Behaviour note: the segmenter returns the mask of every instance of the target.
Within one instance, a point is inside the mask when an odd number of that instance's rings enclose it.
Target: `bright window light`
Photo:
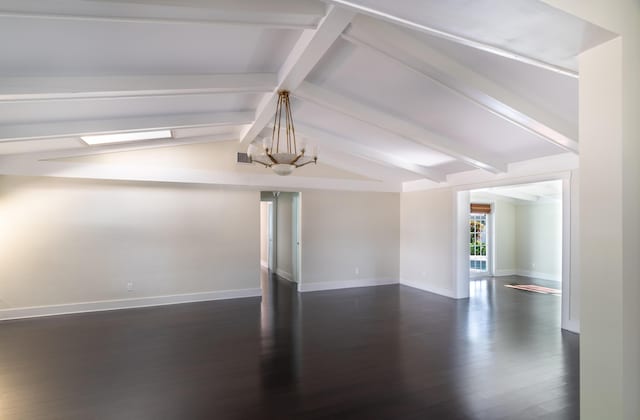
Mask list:
[[[89,145],[98,145],[116,143],[149,140],[173,138],[171,130],[161,130],[159,131],[134,132],[99,135],[81,136],[82,140]]]

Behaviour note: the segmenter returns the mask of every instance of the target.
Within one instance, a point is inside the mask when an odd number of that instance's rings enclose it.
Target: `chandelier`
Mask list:
[[[260,164],[271,169],[278,175],[284,176],[292,174],[293,170],[311,163],[317,163],[317,157],[315,153],[311,156],[305,155],[305,150],[303,146],[298,150],[288,91],[284,90],[278,92],[278,98],[271,137],[271,141],[265,138],[261,147],[253,143],[248,148],[247,153],[250,162]]]

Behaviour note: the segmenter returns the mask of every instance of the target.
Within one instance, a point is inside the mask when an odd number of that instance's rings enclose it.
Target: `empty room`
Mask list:
[[[635,0],[389,1],[367,0],[0,0],[0,420],[94,419],[537,419],[640,420],[640,149],[640,4]]]

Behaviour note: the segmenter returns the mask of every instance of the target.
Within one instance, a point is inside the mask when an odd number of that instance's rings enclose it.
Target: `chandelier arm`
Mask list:
[[[295,164],[293,165],[297,167],[295,168],[299,168],[307,165],[313,163],[313,164],[317,164],[317,157],[314,157],[313,160],[308,161],[301,164]]]
[[[254,159],[251,160],[251,163],[257,163],[262,165],[267,168],[271,167],[271,164],[263,162],[264,161],[259,160],[254,158]]]
[[[286,91],[280,91],[279,94],[277,110],[277,136],[276,149],[276,153],[279,153],[280,139],[281,126],[282,114],[282,109],[284,102],[284,92]]]
[[[279,163],[270,153],[266,153],[266,156],[271,160],[273,164],[279,164]]]
[[[297,155],[291,162],[290,164],[295,165],[296,165],[296,162],[304,156],[303,152],[302,154]]]
[[[292,112],[289,101],[288,99],[289,106],[288,108],[289,120],[290,118],[291,135],[293,143],[293,153],[297,155],[297,146],[295,133],[295,129]]]

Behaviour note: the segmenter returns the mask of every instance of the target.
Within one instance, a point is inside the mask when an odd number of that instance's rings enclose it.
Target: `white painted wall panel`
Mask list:
[[[301,196],[302,204],[302,285],[323,282],[350,282],[354,284],[362,283],[357,281],[397,281],[399,272],[400,214],[400,194],[392,193],[340,192],[332,191],[304,191]]]
[[[452,296],[455,291],[453,268],[453,217],[454,213],[453,204],[453,192],[449,189],[438,189],[419,192],[403,193],[401,199],[401,238],[400,277],[402,283],[437,293]]]
[[[202,187],[153,183],[103,182],[45,178],[15,177],[1,177],[0,182],[0,308],[11,308],[230,290],[259,288],[259,192],[224,190]],[[127,291],[127,282],[133,282],[133,291]]]
[[[562,203],[558,201],[548,203],[515,205],[515,235],[516,241],[515,245],[517,269],[519,274],[559,281],[562,279]]]

